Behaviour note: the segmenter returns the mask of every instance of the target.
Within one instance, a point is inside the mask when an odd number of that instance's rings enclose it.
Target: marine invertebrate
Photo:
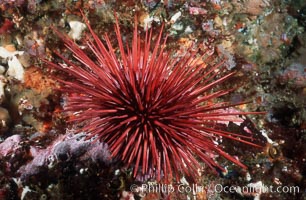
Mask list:
[[[13,24],[10,20],[6,19],[2,22],[1,23],[0,30],[0,34],[4,34],[8,32],[13,28]]]
[[[86,45],[91,54],[89,55],[70,39],[56,30],[68,49],[73,53],[75,60],[72,61],[59,54],[58,55],[64,62],[59,64],[45,61],[52,67],[69,74],[71,78],[67,80],[58,79],[62,84],[61,90],[68,95],[64,110],[71,113],[70,123],[84,124],[80,131],[88,132],[88,138],[94,137],[107,143],[113,157],[117,157],[128,166],[133,166],[133,175],[145,175],[156,176],[157,180],[164,174],[170,177],[174,176],[178,179],[181,172],[187,175],[195,175],[194,171],[200,167],[198,160],[203,160],[210,168],[220,167],[211,156],[212,153],[218,154],[244,168],[244,165],[221,149],[213,140],[221,137],[239,141],[250,145],[257,146],[249,141],[251,137],[228,132],[221,130],[217,124],[218,121],[231,121],[233,116],[250,114],[243,112],[230,112],[225,109],[235,106],[224,102],[212,103],[214,99],[227,94],[232,90],[216,88],[235,73],[232,72],[220,77],[223,62],[211,65],[206,63],[211,59],[205,55],[197,56],[197,52],[188,50],[185,55],[175,57],[172,50],[165,50],[166,38],[162,42],[163,34],[163,27],[153,43],[153,36],[152,31],[147,31],[143,40],[138,34],[137,23],[136,19],[131,45],[124,46],[118,20],[116,20],[115,28],[118,50],[114,47],[107,33],[103,37],[104,42],[95,34],[88,22],[86,22],[90,32]]]

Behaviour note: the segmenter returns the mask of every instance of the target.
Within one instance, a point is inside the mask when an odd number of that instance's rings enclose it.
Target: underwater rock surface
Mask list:
[[[149,0],[133,1],[91,0],[77,1],[0,0],[0,199],[8,200],[73,199],[246,199],[306,199],[306,100],[306,56],[306,5],[305,1],[253,0],[240,1],[220,0],[193,1],[177,0]],[[68,123],[69,116],[62,112],[67,97],[59,89],[58,78],[66,79],[66,75],[48,67],[40,58],[56,62],[62,62],[54,54],[58,52],[70,61],[73,57],[51,27],[71,36],[80,47],[88,41],[84,33],[89,32],[81,15],[80,9],[84,12],[95,32],[102,36],[105,32],[109,33],[111,41],[115,40],[113,25],[115,21],[114,10],[118,18],[124,41],[128,41],[132,36],[134,17],[139,19],[139,34],[145,34],[145,30],[159,31],[162,23],[168,39],[165,49],[175,49],[177,57],[183,55],[190,49],[224,59],[226,71],[235,71],[237,75],[222,89],[239,88],[220,100],[232,103],[246,101],[250,103],[236,107],[242,111],[266,111],[267,115],[252,115],[238,123],[234,120],[227,124],[216,122],[227,131],[254,135],[254,143],[259,144],[262,148],[255,149],[238,142],[232,143],[219,138],[214,141],[226,152],[235,156],[249,168],[244,170],[215,155],[209,155],[226,169],[215,174],[203,163],[203,167],[196,172],[199,176],[197,183],[193,183],[189,177],[181,177],[180,181],[164,180],[158,183],[154,180],[143,180],[138,177],[133,178],[132,168],[126,168],[120,160],[112,158],[107,145],[101,141],[86,140],[86,134],[80,130],[83,124],[74,124]],[[237,190],[229,192],[220,189],[247,185],[254,192]],[[264,191],[265,186],[282,189],[278,192]],[[199,186],[197,190],[192,191],[192,186]]]

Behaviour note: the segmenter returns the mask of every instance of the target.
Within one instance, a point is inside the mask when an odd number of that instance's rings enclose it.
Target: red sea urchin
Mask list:
[[[219,103],[208,103],[215,99],[229,93],[232,90],[225,90],[211,91],[233,75],[233,72],[218,78],[222,62],[211,66],[205,63],[204,55],[200,57],[190,50],[183,56],[173,57],[173,51],[165,50],[166,38],[161,44],[162,34],[162,28],[152,48],[152,31],[147,31],[143,41],[138,34],[136,19],[131,46],[123,44],[118,20],[116,20],[115,31],[119,50],[118,55],[106,33],[103,38],[103,43],[95,33],[87,21],[87,25],[90,31],[87,47],[92,55],[89,55],[70,39],[57,31],[56,32],[65,43],[65,45],[73,54],[75,61],[71,61],[59,55],[64,60],[65,64],[57,64],[46,61],[50,66],[68,73],[72,80],[59,80],[62,84],[62,91],[68,94],[67,103],[63,110],[74,114],[69,122],[85,124],[80,131],[88,132],[89,138],[94,136],[108,144],[113,157],[119,158],[128,166],[133,166],[133,175],[149,175],[160,180],[162,174],[178,178],[181,172],[187,175],[194,175],[200,165],[198,160],[202,161],[212,168],[220,166],[211,158],[211,153],[218,154],[244,168],[243,164],[222,150],[213,140],[222,137],[257,146],[250,141],[251,137],[219,130],[216,121],[231,121],[231,116],[245,115],[251,113],[239,112],[232,113],[225,110],[233,106],[225,102]]]

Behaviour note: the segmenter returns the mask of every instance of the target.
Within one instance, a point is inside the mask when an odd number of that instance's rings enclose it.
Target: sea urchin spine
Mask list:
[[[215,88],[231,77],[233,73],[217,78],[223,63],[211,65],[207,64],[208,60],[205,55],[199,57],[189,49],[184,56],[173,56],[173,51],[165,50],[166,39],[162,42],[162,28],[152,47],[152,31],[147,31],[143,41],[138,34],[136,19],[131,46],[123,44],[118,20],[116,20],[115,29],[118,45],[118,49],[114,48],[109,37],[105,34],[102,42],[85,20],[90,31],[87,46],[92,55],[88,54],[66,36],[55,30],[64,42],[66,47],[72,52],[75,60],[71,61],[59,54],[66,64],[57,64],[46,61],[52,67],[68,73],[72,80],[59,80],[62,85],[62,91],[68,94],[65,111],[73,113],[70,122],[85,124],[80,131],[86,131],[90,138],[94,136],[108,144],[113,157],[119,158],[128,166],[133,166],[133,176],[138,175],[142,176],[149,175],[160,180],[162,173],[170,178],[174,175],[178,180],[180,173],[193,176],[200,166],[198,160],[202,161],[212,168],[220,167],[211,156],[212,153],[220,155],[238,165],[245,168],[242,163],[226,153],[213,140],[221,137],[239,141],[254,146],[258,146],[250,142],[252,136],[245,136],[220,130],[216,125],[218,121],[231,121],[232,116],[251,114],[244,112],[227,112],[228,108],[235,106],[225,102],[219,103],[209,103],[218,98],[232,91]]]

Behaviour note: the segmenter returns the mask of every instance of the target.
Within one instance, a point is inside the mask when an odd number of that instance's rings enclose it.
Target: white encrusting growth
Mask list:
[[[69,25],[71,29],[69,33],[67,34],[74,40],[80,40],[81,38],[82,32],[85,30],[86,26],[84,23],[77,21],[71,21],[70,20]]]

